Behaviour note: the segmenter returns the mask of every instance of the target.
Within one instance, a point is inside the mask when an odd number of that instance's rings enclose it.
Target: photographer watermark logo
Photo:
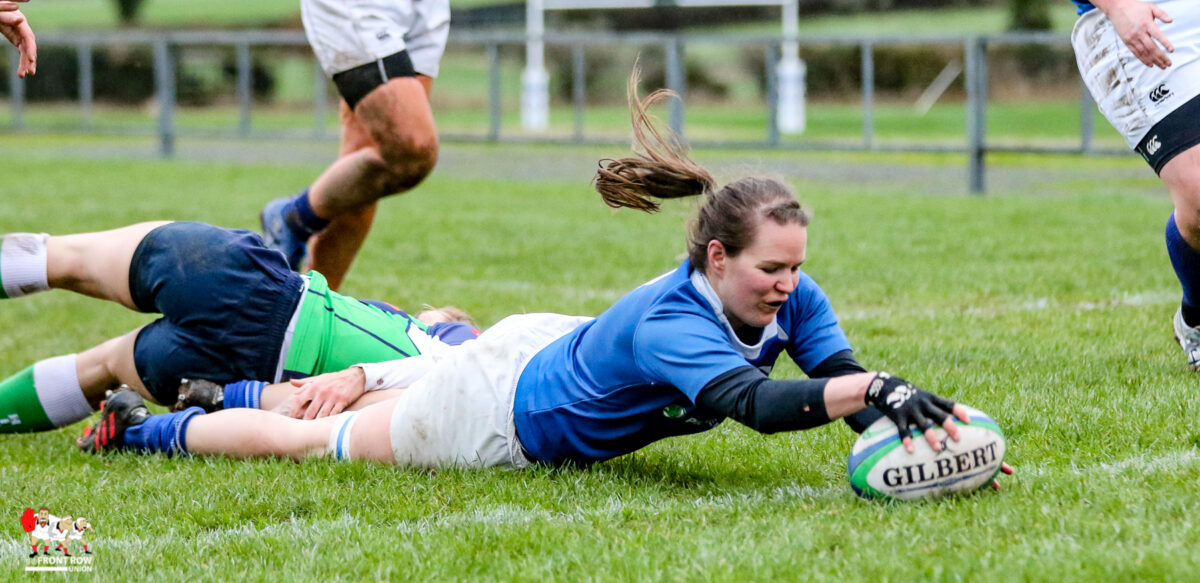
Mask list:
[[[20,517],[20,524],[27,535],[30,552],[25,567],[25,571],[90,572],[94,569],[90,539],[92,527],[87,518],[81,516],[74,518],[68,514],[59,516],[53,515],[47,507],[42,507],[36,512],[31,508],[26,508]]]

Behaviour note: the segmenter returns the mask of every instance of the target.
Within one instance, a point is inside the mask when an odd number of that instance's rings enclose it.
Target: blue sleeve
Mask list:
[[[360,302],[364,304],[378,308],[386,313],[402,315],[411,319],[411,316],[399,308],[389,303],[380,300],[362,299]]]
[[[652,312],[640,323],[634,336],[633,347],[635,364],[652,382],[668,384],[678,388],[694,403],[702,389],[714,380],[733,370],[748,366],[748,361],[733,349],[720,325],[708,315],[684,311],[669,312]]]
[[[429,326],[428,333],[432,336],[440,340],[449,345],[458,345],[469,340],[473,340],[479,336],[479,331],[469,324],[463,322],[456,321],[452,322],[440,322]]]
[[[807,274],[801,273],[800,281],[786,303],[780,316],[779,320],[788,336],[787,351],[794,362],[807,374],[832,355],[845,350],[851,350],[850,344],[839,324],[828,298],[816,283]]]

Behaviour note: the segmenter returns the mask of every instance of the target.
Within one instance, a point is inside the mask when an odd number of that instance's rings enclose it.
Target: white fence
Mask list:
[[[976,195],[985,192],[986,156],[989,152],[1079,153],[1108,155],[1127,154],[1125,149],[1096,147],[1093,143],[1093,102],[1080,83],[1080,134],[1077,144],[1066,146],[1060,144],[1007,146],[988,143],[986,132],[988,48],[1007,44],[1032,43],[1063,47],[1070,43],[1064,34],[1012,34],[980,36],[785,37],[756,35],[705,35],[650,33],[625,34],[545,33],[541,39],[548,46],[570,47],[572,58],[572,104],[573,130],[568,137],[504,133],[502,125],[500,60],[502,47],[524,48],[527,39],[523,33],[469,32],[453,33],[450,46],[482,50],[488,61],[488,113],[486,126],[474,132],[444,134],[447,140],[588,143],[612,142],[587,134],[584,123],[587,113],[584,53],[633,44],[644,50],[661,50],[666,64],[666,86],[687,97],[684,57],[685,46],[694,43],[720,44],[739,49],[762,49],[765,58],[766,120],[760,140],[688,140],[692,146],[708,147],[965,153],[967,159],[968,191]],[[40,47],[75,47],[79,74],[80,131],[112,132],[113,128],[97,129],[91,125],[95,84],[92,54],[97,47],[143,45],[153,47],[157,117],[156,129],[161,156],[173,156],[176,138],[200,131],[179,129],[176,122],[178,84],[172,52],[194,47],[233,47],[236,53],[238,121],[235,127],[211,129],[202,133],[247,137],[267,134],[252,127],[252,51],[267,47],[307,47],[306,39],[301,31],[182,31],[176,32],[116,31],[65,34],[45,33],[38,36]],[[876,105],[874,52],[878,46],[916,45],[962,46],[966,87],[965,131],[961,142],[952,144],[882,142],[876,139],[874,114]],[[784,45],[794,43],[804,46],[851,45],[861,47],[861,135],[852,140],[781,140],[777,118],[780,107],[778,85],[775,74]],[[326,81],[314,62],[316,88],[312,105],[313,126],[298,133],[320,139],[334,138],[324,125],[334,105]],[[16,131],[42,131],[25,123],[25,81],[16,77],[17,52],[9,47],[10,127]],[[669,124],[682,135],[687,136],[685,103],[673,100],[670,104]]]

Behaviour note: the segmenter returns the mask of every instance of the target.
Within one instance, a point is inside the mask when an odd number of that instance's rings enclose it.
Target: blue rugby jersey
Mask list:
[[[1090,1],[1084,0],[1072,0],[1077,7],[1077,15],[1081,15],[1091,10],[1095,9],[1095,7]]]
[[[824,293],[811,278],[801,272],[799,282],[757,345],[749,347],[736,340],[715,303],[719,302],[701,275],[695,277],[687,260],[678,268],[630,292],[601,315],[545,347],[532,357],[518,379],[514,404],[514,420],[521,443],[532,457],[547,463],[590,463],[623,455],[665,437],[701,432],[716,426],[723,418],[694,404],[701,389],[722,374],[749,365],[768,372],[784,349],[802,370],[809,371],[834,353],[851,348]]]

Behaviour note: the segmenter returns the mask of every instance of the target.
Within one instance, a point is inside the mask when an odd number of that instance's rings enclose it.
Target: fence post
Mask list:
[[[85,41],[79,44],[77,48],[77,57],[79,68],[78,81],[79,85],[78,92],[82,121],[86,128],[92,129],[93,125],[94,93],[94,74],[93,47],[89,42]]]
[[[682,142],[684,136],[684,106],[683,99],[686,89],[686,73],[684,69],[684,48],[682,39],[676,35],[672,35],[664,44],[666,67],[666,80],[667,88],[677,93],[678,99],[670,100],[669,105],[669,125]]]
[[[1090,153],[1093,151],[1094,119],[1095,102],[1086,84],[1083,80],[1081,75],[1080,80],[1081,89],[1080,110],[1080,125],[1081,137],[1080,148],[1082,153]]]
[[[236,45],[237,93],[237,98],[239,106],[239,118],[238,131],[241,136],[247,136],[251,130],[251,109],[253,98],[253,80],[252,76],[253,68],[250,46],[248,41],[240,41]]]
[[[489,74],[489,121],[488,140],[493,141],[498,141],[500,136],[502,117],[500,60],[498,44],[488,44],[486,48]]]
[[[862,42],[861,47],[862,108],[863,145],[870,150],[874,145],[874,119],[873,112],[875,83],[874,78],[875,69],[873,55],[873,44],[870,40]]]
[[[780,145],[780,130],[778,122],[779,110],[779,92],[777,72],[780,58],[781,48],[779,44],[773,43],[765,47],[767,116],[768,143],[775,148]]]
[[[987,72],[986,39],[981,36],[966,40],[967,85],[968,99],[967,109],[968,151],[968,170],[969,192],[977,196],[985,193],[986,116],[987,86]]]
[[[10,124],[13,129],[24,129],[24,113],[25,89],[24,82],[18,75],[18,69],[20,65],[20,54],[15,48],[9,47],[8,51],[9,59],[9,86],[11,115]]]
[[[159,152],[162,157],[172,157],[175,149],[175,132],[174,123],[176,88],[174,66],[172,58],[170,45],[167,36],[158,36],[154,42],[154,60],[157,101],[159,109],[158,129],[159,137]]]
[[[584,142],[586,95],[586,61],[583,45],[573,45],[572,50],[573,99],[574,119],[574,142]]]

